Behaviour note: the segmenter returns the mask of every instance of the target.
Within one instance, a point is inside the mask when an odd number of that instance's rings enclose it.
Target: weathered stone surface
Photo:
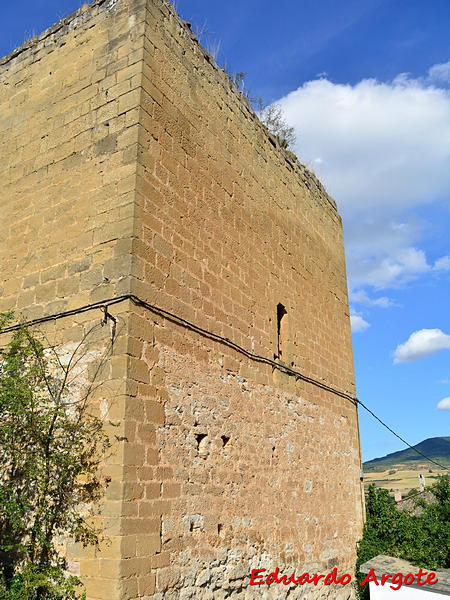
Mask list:
[[[224,72],[220,70],[166,0],[95,0],[0,61],[0,130],[6,143],[1,146],[2,216],[0,223],[0,310],[15,309],[28,319],[130,292],[224,338],[224,342],[126,301],[109,309],[118,319],[112,359],[102,374],[110,390],[98,399],[100,414],[119,423],[116,443],[104,468],[109,479],[102,519],[108,538],[97,552],[68,544],[70,562],[86,582],[89,598],[101,600],[259,598],[348,599],[352,588],[312,587],[308,590],[280,585],[248,587],[252,567],[286,572],[352,572],[362,521],[359,439],[354,403],[275,369],[236,350],[227,339],[253,353],[276,360],[349,394],[355,393],[341,220],[334,202],[308,170],[285,156]],[[48,340],[71,345],[103,317],[97,309],[45,325]],[[110,325],[97,330],[98,349],[110,342]]]

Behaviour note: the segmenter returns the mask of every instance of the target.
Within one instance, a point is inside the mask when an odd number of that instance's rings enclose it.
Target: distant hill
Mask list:
[[[383,471],[395,465],[412,468],[422,464],[433,468],[433,464],[429,463],[425,458],[413,450],[409,448],[389,454],[388,455],[365,462],[363,465],[365,472]],[[417,449],[428,457],[446,466],[450,466],[450,437],[436,437],[429,438],[415,445]]]

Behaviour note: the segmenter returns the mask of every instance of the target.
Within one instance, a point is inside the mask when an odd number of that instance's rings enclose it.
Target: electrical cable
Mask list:
[[[411,449],[429,461],[442,468],[445,470],[450,470],[445,466],[428,457],[423,453],[415,447],[411,445],[398,434],[390,427],[385,423],[370,409],[361,401],[357,399],[358,404],[361,406],[378,421],[396,437],[400,440]]]
[[[110,306],[129,300],[136,306],[140,306],[168,320],[229,347],[250,359],[270,366],[297,378],[352,402],[355,406],[360,405],[365,410],[404,444],[430,462],[448,471],[447,467],[430,458],[410,444],[390,427],[362,402],[358,398],[304,374],[284,364],[252,352],[225,337],[205,329],[175,314],[147,302],[133,294],[123,294],[123,295],[96,302],[77,308],[34,319],[26,322],[7,327],[0,330],[0,334],[16,331],[24,327],[28,327],[97,309],[101,309],[106,315]]]

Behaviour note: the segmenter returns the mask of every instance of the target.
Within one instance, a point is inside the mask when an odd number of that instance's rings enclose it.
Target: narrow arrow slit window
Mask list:
[[[287,312],[285,307],[280,303],[277,306],[277,354],[279,359],[282,359],[284,347],[286,342],[286,318]]]

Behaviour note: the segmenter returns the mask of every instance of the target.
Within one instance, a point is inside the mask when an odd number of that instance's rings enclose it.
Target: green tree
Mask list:
[[[364,526],[362,538],[359,543],[356,569],[357,589],[360,599],[368,600],[369,596],[368,585],[363,588],[359,585],[365,576],[359,573],[360,565],[380,554],[403,559],[425,569],[450,568],[450,480],[442,476],[432,490],[434,502],[425,502],[420,495],[412,500],[415,508],[420,508],[420,511],[409,512],[399,509],[387,490],[378,488],[373,484],[369,486],[366,501],[366,522]]]
[[[91,412],[89,400],[94,389],[92,381],[85,390],[75,389],[76,373],[83,358],[83,349],[92,330],[81,341],[69,357],[64,360],[53,350],[46,351],[40,340],[23,326],[13,334],[9,342],[0,351],[0,600],[65,600],[79,597],[81,592],[78,578],[65,575],[65,562],[58,552],[55,539],[60,535],[69,536],[84,544],[96,544],[99,533],[90,525],[85,517],[87,506],[100,498],[103,488],[98,469],[101,458],[109,444],[101,419]],[[0,331],[12,321],[12,314],[0,314]]]

